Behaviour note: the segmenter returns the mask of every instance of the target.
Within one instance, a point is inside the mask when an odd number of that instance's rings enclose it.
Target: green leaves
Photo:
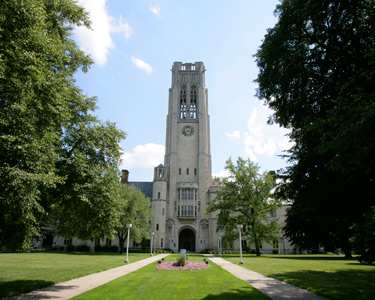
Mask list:
[[[119,239],[120,248],[120,252],[123,253],[125,240],[127,236],[127,231],[126,224],[132,224],[131,233],[132,240],[139,244],[144,239],[149,237],[151,216],[152,216],[151,204],[150,199],[145,197],[141,190],[134,188],[133,186],[123,185],[120,193],[119,212],[119,219],[116,228],[116,233]]]
[[[251,242],[255,244],[259,256],[259,248],[262,242],[265,241],[272,243],[273,240],[278,238],[279,230],[279,225],[275,222],[268,222],[269,213],[274,212],[280,205],[280,201],[271,195],[271,191],[275,183],[273,175],[267,174],[263,174],[259,172],[259,167],[249,160],[238,158],[236,165],[231,160],[227,161],[225,169],[230,173],[229,177],[217,179],[219,186],[215,200],[211,203],[207,209],[207,213],[218,213],[218,228],[225,228],[225,234],[224,239],[230,242],[235,239],[233,231],[237,224],[241,224],[245,227],[244,235]]]
[[[292,130],[290,137],[296,144],[289,152],[290,166],[285,175],[285,183],[279,189],[281,196],[294,202],[288,214],[287,225],[287,233],[296,245],[303,247],[316,247],[321,243],[331,247],[345,247],[349,254],[348,239],[352,233],[349,228],[370,206],[375,204],[375,170],[374,166],[375,140],[375,112],[374,63],[375,35],[372,29],[375,24],[374,1],[321,1],[284,0],[277,6],[276,13],[279,19],[275,27],[269,30],[256,55],[256,60],[260,70],[257,80],[259,86],[257,95],[260,99],[264,99],[275,112],[271,119],[279,124]]]
[[[73,76],[78,69],[87,70],[92,62],[76,45],[70,37],[73,26],[89,25],[88,14],[72,0],[5,0],[0,3],[0,178],[0,247],[9,250],[25,249],[29,247],[32,237],[37,236],[40,227],[54,221],[59,231],[70,237],[88,238],[113,233],[113,224],[116,214],[114,210],[119,176],[117,168],[121,153],[119,143],[126,135],[109,122],[104,124],[91,114],[96,109],[96,99],[85,96],[75,84]]]

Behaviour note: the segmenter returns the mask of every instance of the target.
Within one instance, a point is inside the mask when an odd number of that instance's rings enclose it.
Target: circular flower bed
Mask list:
[[[158,264],[156,268],[160,270],[170,270],[187,271],[191,271],[207,269],[209,266],[209,265],[203,262],[197,261],[190,261],[186,262],[185,266],[178,266],[178,264],[176,262],[172,261],[168,261]]]

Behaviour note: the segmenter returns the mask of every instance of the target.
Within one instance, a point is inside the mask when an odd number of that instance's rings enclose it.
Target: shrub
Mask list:
[[[177,258],[177,262],[178,266],[185,266],[186,262],[186,261],[185,257],[181,256]]]
[[[99,243],[98,245],[95,245],[94,250],[96,252],[102,252],[102,247]]]
[[[119,252],[119,247],[114,245],[112,246],[110,246],[108,250],[108,252],[112,252],[116,253]]]
[[[101,249],[102,249],[101,252],[109,252],[110,248],[109,246],[102,246]]]
[[[54,246],[53,247],[49,247],[45,250],[50,251],[57,251],[58,249],[58,247]]]
[[[66,246],[66,251],[70,252],[74,251],[75,247],[71,244],[70,244]]]
[[[204,249],[206,250],[202,250],[201,249],[200,254],[215,254],[213,250],[211,249]]]
[[[273,249],[272,252],[274,254],[278,254],[278,249]]]
[[[251,250],[249,246],[244,246],[246,247],[243,247],[242,251],[243,249],[243,253],[247,253],[250,254]]]
[[[86,245],[78,245],[75,250],[81,252],[88,252],[90,251],[90,247]]]
[[[373,252],[367,251],[367,252],[362,254],[362,255],[358,257],[359,262],[362,264],[372,265],[375,260],[375,252]]]

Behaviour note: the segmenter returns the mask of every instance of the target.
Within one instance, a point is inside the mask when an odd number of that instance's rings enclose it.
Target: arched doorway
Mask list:
[[[194,232],[190,229],[188,228],[186,228],[182,230],[179,235],[179,252],[181,248],[182,249],[186,249],[187,251],[194,252],[196,251],[195,244],[195,236]]]

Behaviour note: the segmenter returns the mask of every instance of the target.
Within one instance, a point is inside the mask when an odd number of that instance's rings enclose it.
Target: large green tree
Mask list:
[[[290,137],[295,144],[289,152],[289,166],[283,175],[285,180],[279,191],[282,196],[292,201],[292,206],[288,213],[286,223],[286,233],[297,246],[307,249],[323,245],[330,249],[340,247],[350,256],[351,248],[349,240],[353,233],[353,225],[362,220],[364,213],[374,204],[375,178],[375,87],[374,83],[375,67],[375,0],[344,1],[324,0],[283,0],[277,7],[275,13],[279,20],[274,27],[269,30],[256,56],[257,63],[260,70],[257,81],[259,85],[257,96],[268,104],[275,112],[269,120],[291,130]]]
[[[120,249],[120,253],[124,253],[124,245],[127,238],[128,231],[126,225],[127,224],[132,224],[130,235],[133,241],[140,244],[142,240],[150,237],[150,224],[152,213],[150,198],[145,197],[141,190],[132,186],[124,185],[122,188],[120,195],[119,221],[116,227],[116,234],[119,240]]]
[[[225,233],[224,238],[228,240],[234,240],[237,236],[236,227],[238,223],[244,226],[243,236],[252,244],[254,244],[257,256],[260,256],[260,247],[263,242],[267,242],[272,243],[279,238],[280,229],[276,218],[270,218],[270,214],[276,211],[280,204],[278,200],[274,198],[271,192],[275,182],[274,175],[268,174],[260,173],[257,165],[249,160],[238,158],[236,165],[230,159],[226,163],[225,169],[229,171],[229,177],[219,178],[217,180],[219,187],[216,194],[216,198],[210,204],[207,209],[207,213],[218,213],[218,228],[225,228]]]
[[[119,141],[124,137],[124,133],[115,128],[114,124],[100,122],[91,114],[95,109],[95,99],[83,95],[81,90],[75,85],[74,74],[79,70],[86,72],[93,61],[81,51],[70,37],[73,26],[89,26],[89,19],[85,11],[72,0],[5,0],[0,2],[0,248],[10,250],[20,250],[28,248],[33,237],[38,235],[39,229],[53,220],[59,221],[58,226],[60,233],[71,237],[75,236],[92,237],[112,232],[113,208],[117,200],[112,189],[119,177],[117,169],[121,151]],[[74,233],[69,224],[78,229]],[[101,229],[90,230],[95,226]]]

